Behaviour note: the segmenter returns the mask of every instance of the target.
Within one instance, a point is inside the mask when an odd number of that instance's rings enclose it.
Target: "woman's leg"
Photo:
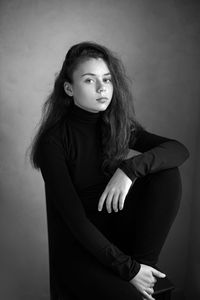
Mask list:
[[[179,172],[177,168],[173,168],[148,175],[142,178],[138,178],[126,197],[124,209],[116,213],[106,214],[106,218],[99,219],[96,225],[106,236],[122,250],[126,253],[132,255],[139,262],[154,266],[157,263],[159,255],[178,210],[181,197],[181,182]],[[77,300],[85,298],[88,299],[103,300],[111,299],[122,300],[141,300],[142,298],[136,288],[128,282],[123,280],[101,264],[89,253],[78,247],[73,251],[71,259],[65,254],[58,269],[58,281],[62,286],[63,296],[62,300],[68,299],[69,291]],[[101,212],[100,217],[104,216]]]
[[[51,278],[51,300],[80,300],[85,299],[90,300],[108,300],[112,299],[119,300],[142,300],[142,297],[135,287],[129,282],[122,279],[118,276],[109,268],[100,263],[91,253],[79,244],[79,242],[69,243],[69,246],[63,239],[63,246],[60,240],[60,246],[51,254],[51,266],[50,270]],[[99,213],[98,210],[90,215],[90,219],[109,239],[109,219],[110,215],[107,212]],[[57,290],[57,296],[53,291]],[[66,234],[64,239],[68,239]]]
[[[158,262],[159,255],[175,218],[177,214],[181,198],[182,187],[180,174],[178,168],[170,168],[172,169],[163,170],[156,173],[152,173],[142,178],[138,178],[130,190],[126,198],[123,210],[116,213],[112,212],[111,222],[112,226],[112,234],[113,242],[121,249],[127,253],[133,255],[135,259],[139,262],[153,266]]]
[[[133,285],[127,281],[123,280],[118,276],[114,274],[111,270],[105,267],[94,257],[86,250],[77,246],[73,252],[73,257],[64,259],[61,266],[59,268],[59,276],[58,280],[61,287],[62,293],[62,297],[54,300],[69,300],[67,299],[78,300],[86,299],[89,300],[108,300],[112,299],[119,300],[142,300],[142,297]]]

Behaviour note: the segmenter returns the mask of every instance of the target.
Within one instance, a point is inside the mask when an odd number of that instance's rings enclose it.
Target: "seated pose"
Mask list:
[[[106,47],[92,42],[81,42],[71,47],[67,53],[61,69],[55,80],[54,89],[44,104],[39,128],[31,145],[30,159],[34,168],[40,170],[44,181],[48,227],[50,286],[51,299],[124,300],[153,299],[156,280],[162,280],[166,275],[158,269],[157,265],[160,253],[179,208],[182,190],[180,173],[178,167],[185,162],[189,155],[187,148],[179,141],[151,133],[136,119],[131,90],[129,86],[124,66],[118,56]],[[134,150],[130,157],[130,149]]]

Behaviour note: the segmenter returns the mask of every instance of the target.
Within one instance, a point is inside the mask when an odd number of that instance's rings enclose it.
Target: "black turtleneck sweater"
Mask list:
[[[100,131],[101,113],[92,113],[84,110],[76,106],[72,106],[63,123],[59,123],[50,130],[43,140],[40,150],[41,161],[40,166],[41,171],[45,184],[45,189],[47,206],[50,264],[55,266],[57,261],[61,260],[62,255],[67,255],[73,249],[73,245],[77,244],[87,250],[101,263],[111,269],[122,278],[128,281],[136,275],[140,268],[140,264],[135,261],[133,257],[125,254],[110,241],[106,238],[89,218],[89,215],[93,212],[97,212],[98,202],[110,178],[106,177],[101,170],[102,155],[101,154],[101,133]],[[180,166],[188,157],[189,153],[186,147],[178,141],[156,135],[140,129],[133,144],[133,137],[130,138],[129,148],[138,151],[142,153],[138,155],[124,160],[119,166],[131,180],[164,169]]]

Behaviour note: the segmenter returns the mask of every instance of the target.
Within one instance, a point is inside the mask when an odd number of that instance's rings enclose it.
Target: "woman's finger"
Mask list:
[[[155,284],[157,281],[156,277],[154,275],[153,277],[153,283]]]
[[[106,199],[106,206],[108,213],[111,213],[112,211],[111,204],[113,197],[113,192],[111,191],[109,191]]]
[[[144,298],[150,300],[155,300],[155,298],[154,298],[145,291],[142,291],[142,295],[146,297]]]
[[[156,269],[152,268],[152,272],[153,276],[155,276],[161,278],[165,278],[166,276],[167,275],[161,272]]]
[[[119,209],[122,210],[124,206],[124,204],[125,198],[123,193],[120,193],[119,198]]]
[[[146,292],[151,295],[154,293],[154,289],[150,287],[146,289]]]
[[[99,200],[98,207],[98,211],[101,211],[103,207],[107,194],[106,189],[101,196]]]
[[[152,288],[153,288],[155,284],[157,281],[155,277],[153,275],[149,283],[149,287]]]
[[[112,203],[113,210],[116,212],[118,212],[118,205],[119,199],[118,201],[119,197],[119,195],[116,191],[113,196]]]

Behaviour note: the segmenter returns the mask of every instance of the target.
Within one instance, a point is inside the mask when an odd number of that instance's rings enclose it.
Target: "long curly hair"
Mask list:
[[[79,64],[91,58],[102,58],[107,65],[111,75],[113,86],[113,94],[111,102],[107,109],[102,114],[102,154],[103,152],[102,168],[106,174],[114,171],[119,163],[127,156],[129,149],[129,144],[130,136],[134,137],[138,129],[143,129],[143,126],[136,120],[133,99],[129,83],[129,79],[126,74],[125,68],[121,60],[118,55],[106,47],[93,42],[85,41],[72,46],[67,53],[61,69],[56,78],[53,90],[44,103],[42,109],[42,114],[37,132],[30,146],[30,161],[32,166],[37,169],[40,169],[40,146],[43,138],[50,128],[51,128],[61,121],[66,117],[73,99],[66,94],[64,90],[64,82],[73,83],[73,73]]]

